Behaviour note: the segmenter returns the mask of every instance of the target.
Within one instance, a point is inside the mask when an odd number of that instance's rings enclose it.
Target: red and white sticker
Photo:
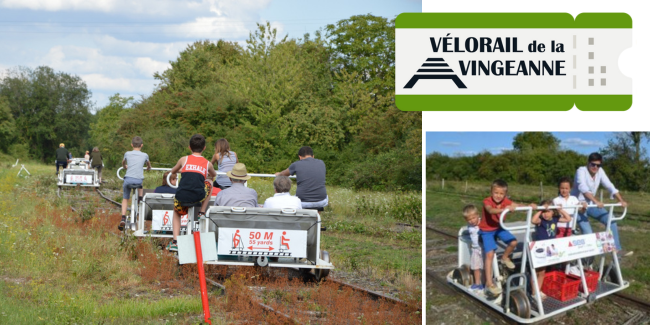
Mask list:
[[[172,225],[173,219],[173,210],[152,210],[152,230],[167,231],[173,231]],[[181,217],[181,227],[185,227],[189,220],[188,214]]]
[[[66,177],[66,183],[83,184],[92,184],[93,175],[71,175],[67,174]]]
[[[218,249],[218,254],[223,255],[240,255],[289,257],[302,258],[306,257],[307,245],[307,231],[301,230],[254,229],[240,228],[224,228],[219,228]]]

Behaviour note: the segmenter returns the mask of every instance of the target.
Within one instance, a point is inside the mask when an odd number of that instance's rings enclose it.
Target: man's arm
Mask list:
[[[290,173],[289,168],[288,168],[283,171],[275,173],[276,176],[290,176]]]
[[[122,166],[124,169],[128,169],[128,167],[126,163],[126,158],[124,157],[122,162]]]
[[[152,167],[151,168],[151,164],[149,160],[146,161],[147,167],[147,171],[150,171]]]

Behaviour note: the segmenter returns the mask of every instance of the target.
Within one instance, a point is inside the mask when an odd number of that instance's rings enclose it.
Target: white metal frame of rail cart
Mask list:
[[[143,237],[147,236],[167,238],[172,238],[172,226],[174,198],[174,194],[150,193],[146,193],[146,188],[142,201],[131,200],[131,206],[129,215],[127,219],[127,228],[133,230],[136,237]],[[187,215],[182,218],[181,223],[181,235],[188,234],[186,226],[189,224],[193,227],[193,231],[198,231],[198,222],[194,220],[198,218],[198,211],[193,207],[189,207]],[[275,174],[254,174],[248,173],[253,177],[267,177],[274,178]],[[158,171],[171,171],[171,168],[151,168],[151,170]],[[145,220],[152,220],[151,229],[146,229],[145,224]],[[178,186],[172,186],[170,180],[171,174],[168,174],[167,181],[170,187],[177,188]],[[117,178],[123,180],[119,172],[124,169],[120,167],[117,171]],[[214,205],[215,198],[211,196],[209,206]],[[217,172],[218,175],[227,175],[223,172]],[[294,175],[289,178],[295,178]],[[248,186],[246,181],[245,186]]]
[[[501,312],[506,316],[520,323],[531,323],[543,320],[627,288],[629,283],[623,280],[618,257],[610,230],[611,222],[623,220],[627,211],[626,207],[619,217],[614,217],[614,208],[622,205],[618,204],[605,204],[605,208],[609,209],[609,221],[604,232],[565,237],[540,241],[533,241],[534,227],[531,223],[533,212],[532,207],[519,207],[514,211],[524,211],[528,215],[525,222],[503,223],[504,218],[508,211],[504,211],[500,216],[500,226],[510,232],[517,238],[518,246],[511,258],[518,268],[509,275],[498,268],[497,260],[506,246],[498,242],[499,247],[492,263],[496,285],[503,286],[503,293],[497,297],[491,297],[471,291],[469,287],[473,284],[473,275],[470,269],[471,241],[466,227],[461,228],[458,236],[459,254],[458,267],[448,274],[446,281],[487,305]],[[577,268],[581,283],[577,298],[566,301],[559,301],[549,296],[542,300],[538,289],[534,297],[528,294],[532,284],[536,289],[538,285],[535,268],[568,262],[565,273]],[[599,263],[593,263],[599,274],[598,286],[595,292],[589,293],[585,275],[585,271],[582,259],[600,257]],[[565,209],[576,209],[571,222],[571,226],[575,231],[578,211],[583,206],[566,206]],[[538,250],[553,246],[558,254],[535,254]],[[606,255],[611,255],[611,264],[605,265]],[[549,209],[558,209],[558,206],[550,206]],[[539,207],[535,210],[543,210],[545,207]],[[596,207],[594,204],[587,207]],[[570,267],[569,262],[575,266]]]
[[[73,158],[68,164],[68,168],[63,169],[59,174],[57,184],[58,187],[67,186],[97,187],[100,187],[97,171],[89,167],[87,163],[81,158]]]
[[[316,210],[308,210],[231,207],[211,206],[205,216],[199,219],[199,228],[201,232],[216,232],[217,260],[207,261],[205,264],[251,266],[255,265],[260,266],[298,268],[304,272],[309,272],[312,268],[318,280],[325,278],[334,267],[331,263],[327,251],[320,251],[320,216]]]

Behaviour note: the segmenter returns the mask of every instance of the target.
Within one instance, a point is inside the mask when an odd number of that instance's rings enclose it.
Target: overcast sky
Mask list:
[[[221,39],[243,42],[256,27],[256,23],[270,21],[278,30],[278,36],[288,34],[290,38],[300,38],[306,33],[312,33],[322,27],[354,15],[370,13],[391,19],[403,12],[421,12],[421,1],[407,0],[302,1],[298,0],[202,0],[190,1],[168,0],[143,0],[137,1],[115,0],[0,0],[0,73],[17,66],[26,66],[32,69],[42,65],[48,66],[58,71],[80,76],[87,84],[93,95],[92,99],[98,107],[103,107],[114,93],[138,98],[142,95],[149,96],[155,87],[154,72],[163,72],[182,50],[195,41],[207,39],[214,41]]]
[[[488,151],[494,154],[498,154],[505,150],[512,150],[512,144],[514,136],[520,132],[427,132],[426,137],[426,153],[439,152],[451,156],[470,156],[475,155],[483,151]],[[562,149],[569,149],[583,154],[587,154],[598,151],[607,145],[609,139],[614,137],[616,133],[608,132],[552,132],[553,135],[561,141],[560,145]],[[643,141],[643,146],[648,150],[649,145],[647,141]]]

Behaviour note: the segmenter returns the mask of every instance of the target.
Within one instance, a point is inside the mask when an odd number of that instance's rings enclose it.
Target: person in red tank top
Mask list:
[[[205,139],[201,134],[196,134],[191,137],[189,147],[193,154],[180,158],[176,165],[172,168],[171,173],[174,174],[180,171],[181,177],[174,199],[173,228],[173,239],[166,248],[171,251],[177,251],[177,237],[180,232],[181,215],[187,215],[189,207],[202,203],[199,216],[204,215],[207,208],[212,190],[212,181],[217,174],[212,164],[200,154],[205,150]]]

